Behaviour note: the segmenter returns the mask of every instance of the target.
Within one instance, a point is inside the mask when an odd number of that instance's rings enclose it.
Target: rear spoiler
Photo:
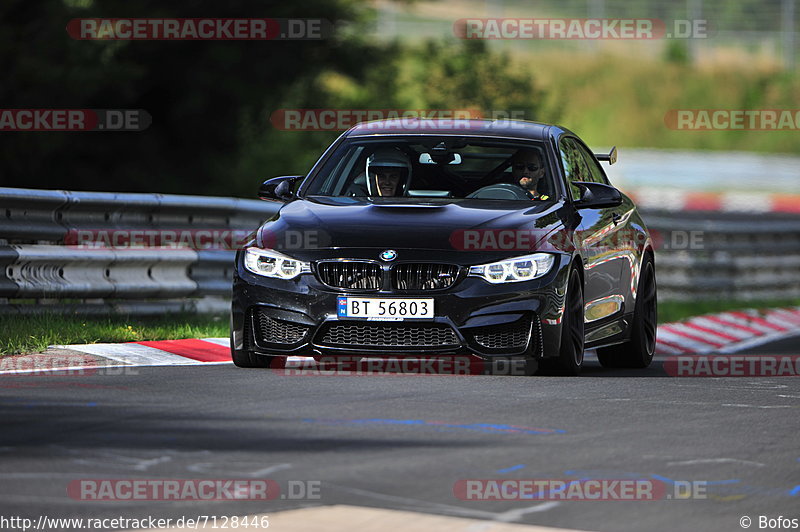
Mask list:
[[[594,154],[598,161],[608,162],[610,166],[617,161],[617,151],[616,147],[612,147],[611,151],[607,154]]]

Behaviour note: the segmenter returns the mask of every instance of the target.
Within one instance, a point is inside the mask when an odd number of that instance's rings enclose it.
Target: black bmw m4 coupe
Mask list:
[[[337,138],[305,176],[277,177],[262,183],[259,197],[281,203],[279,210],[256,231],[254,239],[237,252],[232,296],[231,345],[233,362],[240,367],[265,367],[287,356],[430,357],[461,355],[487,361],[497,358],[523,360],[549,374],[578,375],[584,362],[584,349],[595,348],[603,366],[643,368],[651,364],[656,342],[656,281],[652,239],[633,202],[611,185],[599,161],[613,164],[617,153],[594,155],[575,134],[559,126],[521,121],[399,119],[359,124]]]

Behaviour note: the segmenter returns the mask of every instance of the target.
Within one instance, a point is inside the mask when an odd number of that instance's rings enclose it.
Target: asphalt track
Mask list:
[[[742,530],[738,520],[747,514],[757,529],[758,516],[800,518],[800,379],[792,377],[670,378],[662,371],[662,356],[647,371],[607,370],[591,359],[582,377],[427,376],[411,375],[371,376],[287,376],[268,370],[246,370],[227,365],[144,367],[94,374],[3,375],[0,379],[0,517],[154,517],[178,519],[185,516],[271,514],[282,510],[344,504],[512,523],[523,523],[582,530],[613,531]],[[67,493],[69,483],[85,479],[273,479],[284,497],[266,501],[88,501]],[[666,486],[662,500],[554,500],[462,500],[453,493],[457,481],[467,479],[645,479]],[[757,348],[758,352],[797,354],[797,337]],[[675,491],[683,481],[696,482],[696,494]],[[319,498],[299,493],[316,485]],[[350,515],[345,511],[336,514],[340,522]]]

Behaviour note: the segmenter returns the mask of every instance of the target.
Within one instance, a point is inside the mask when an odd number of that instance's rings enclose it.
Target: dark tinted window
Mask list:
[[[539,177],[536,188],[538,193],[551,199],[555,197],[555,187],[543,145],[538,142],[508,141],[488,138],[417,136],[406,138],[362,139],[356,138],[348,141],[338,148],[315,177],[306,190],[306,195],[358,197],[371,197],[379,195],[388,195],[426,201],[433,198],[470,199],[514,199],[529,200],[514,173],[512,166],[517,165],[522,154],[531,160],[538,159]],[[394,168],[400,174],[399,186],[387,186],[388,193],[381,191],[379,185]],[[512,193],[517,187],[522,194]]]
[[[602,169],[597,161],[591,152],[578,142],[572,141],[574,144],[584,157],[591,178],[586,180],[596,183],[609,184]]]
[[[565,174],[570,185],[570,192],[574,200],[580,199],[580,189],[571,183],[578,182],[593,181],[592,173],[581,150],[581,147],[572,139],[568,137],[564,137],[560,142],[560,154]]]

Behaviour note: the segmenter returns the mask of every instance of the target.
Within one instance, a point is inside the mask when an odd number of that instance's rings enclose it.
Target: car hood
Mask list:
[[[397,199],[327,198],[298,199],[283,206],[275,216],[262,225],[258,232],[256,245],[279,250],[297,258],[307,260],[331,255],[322,251],[344,248],[375,249],[402,249],[452,251],[481,251],[500,255],[521,254],[516,252],[537,249],[541,241],[551,234],[563,229],[564,225],[559,216],[561,203],[537,202],[532,203],[483,200],[436,200],[425,202]]]

